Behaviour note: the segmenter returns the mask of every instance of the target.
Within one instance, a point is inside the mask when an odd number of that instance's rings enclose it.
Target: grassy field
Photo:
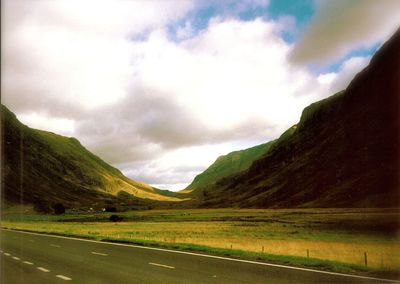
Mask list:
[[[81,236],[101,240],[120,241],[206,251],[242,256],[252,256],[260,259],[274,260],[274,256],[287,256],[279,258],[285,262],[317,266],[318,260],[330,261],[329,269],[340,267],[341,263],[360,270],[365,269],[365,253],[367,257],[367,269],[386,271],[400,271],[400,242],[399,227],[400,213],[398,209],[297,209],[285,210],[192,209],[188,210],[155,210],[122,212],[116,213],[123,218],[122,222],[115,223],[108,221],[109,216],[115,213],[69,212],[60,216],[10,212],[2,215],[1,227],[67,235]]]

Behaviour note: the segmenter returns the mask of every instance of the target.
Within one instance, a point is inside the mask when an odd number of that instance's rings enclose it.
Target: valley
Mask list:
[[[305,108],[297,123],[274,139],[249,148],[221,155],[206,169],[197,175],[187,187],[177,192],[163,190],[124,175],[121,171],[87,149],[75,138],[29,127],[20,122],[15,114],[6,105],[1,106],[2,153],[1,182],[1,229],[16,230],[81,238],[105,242],[132,244],[148,247],[173,249],[268,263],[321,270],[395,279],[400,279],[400,40],[400,28],[390,39],[380,47],[372,57],[369,65],[356,75],[346,88]],[[168,127],[157,125],[151,112],[140,123],[149,124],[152,133],[142,132],[145,145],[147,135],[159,137],[170,133]],[[176,140],[172,139],[169,144],[163,141],[150,145],[156,149],[169,149]],[[146,169],[145,160],[139,165]],[[165,175],[174,174],[172,170]]]

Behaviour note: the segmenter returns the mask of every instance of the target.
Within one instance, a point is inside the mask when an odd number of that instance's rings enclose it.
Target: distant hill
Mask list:
[[[117,198],[125,200],[180,201],[176,198],[160,194],[162,192],[146,184],[135,181],[126,177],[117,169],[111,166],[84,148],[77,139],[62,136],[49,132],[29,128],[21,123],[12,112],[2,105],[1,109],[2,137],[2,200],[8,203],[34,203],[40,201],[53,202],[61,202],[69,206],[91,205],[108,201],[113,203]]]
[[[238,173],[249,168],[253,161],[259,158],[266,153],[274,142],[272,141],[267,143],[243,150],[231,152],[229,154],[218,157],[216,161],[209,167],[203,172],[195,177],[193,181],[185,190],[181,191],[183,193],[191,193],[194,195],[204,194],[206,196],[208,187],[216,185],[214,183],[219,179]]]
[[[209,207],[292,207],[399,207],[400,201],[400,29],[373,57],[368,67],[358,74],[346,89],[326,99],[313,104],[304,109],[299,123],[283,134],[264,155],[254,161],[247,170],[222,178],[216,174],[211,177],[216,180],[207,179],[207,194],[198,197],[196,206]],[[196,185],[197,176],[193,184]]]

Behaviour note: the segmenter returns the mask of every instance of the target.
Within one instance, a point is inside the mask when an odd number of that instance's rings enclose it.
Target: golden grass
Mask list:
[[[381,242],[361,241],[355,235],[346,240],[332,240],[298,239],[294,236],[282,235],[282,239],[272,238],[264,231],[275,228],[262,223],[248,226],[242,222],[218,221],[170,222],[146,222],[148,221],[115,223],[101,222],[87,222],[83,223],[73,222],[16,222],[2,221],[2,227],[52,233],[82,235],[88,235],[99,239],[106,238],[117,238],[123,240],[140,240],[173,243],[183,243],[203,245],[216,248],[228,248],[253,252],[262,252],[263,248],[265,253],[306,257],[308,249],[310,257],[360,265],[364,265],[364,253],[367,252],[368,262],[368,267],[381,269],[400,270],[400,242],[397,240]]]

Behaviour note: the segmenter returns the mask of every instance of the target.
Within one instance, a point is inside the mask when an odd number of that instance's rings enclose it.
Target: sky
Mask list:
[[[78,138],[84,146],[107,162],[118,168],[128,177],[165,189],[176,190],[185,188],[195,176],[212,164],[218,156],[276,139],[285,130],[299,121],[302,109],[311,103],[327,97],[345,88],[357,72],[366,66],[374,52],[389,38],[400,25],[400,0],[334,0],[245,0],[241,1],[225,0],[204,1],[196,0],[56,0],[2,0],[1,21],[1,100],[27,126]]]

